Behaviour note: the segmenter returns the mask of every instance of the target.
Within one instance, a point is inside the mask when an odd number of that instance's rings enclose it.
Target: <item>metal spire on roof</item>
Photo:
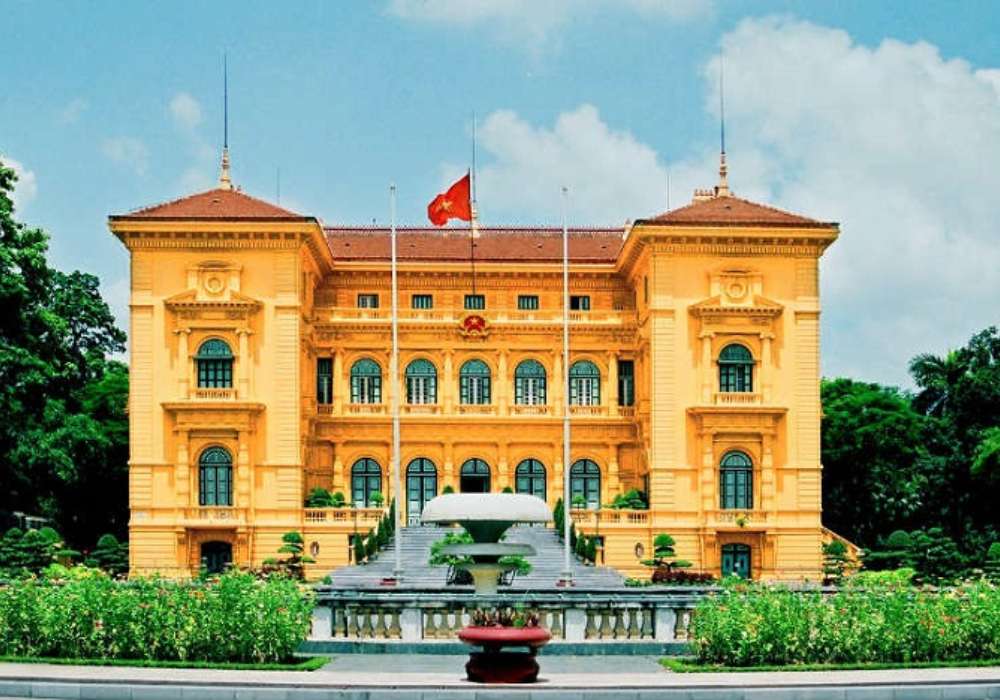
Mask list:
[[[727,178],[728,171],[726,161],[725,132],[725,113],[724,90],[724,53],[720,53],[719,93],[720,105],[720,142],[721,146],[720,153],[719,184],[715,189],[715,196],[730,196]]]
[[[228,148],[228,75],[227,56],[224,52],[224,141],[221,162],[221,168],[219,180],[219,189],[229,190],[233,189],[230,172],[230,162]]]

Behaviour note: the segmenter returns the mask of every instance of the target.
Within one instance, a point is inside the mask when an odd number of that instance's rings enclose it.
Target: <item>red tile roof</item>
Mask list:
[[[718,196],[698,201],[642,221],[641,223],[676,225],[756,226],[783,227],[818,227],[827,228],[835,225],[788,212],[777,208],[752,202],[741,198],[730,196]]]
[[[562,260],[562,230],[558,228],[524,227],[481,227],[479,236],[475,241],[475,259],[479,261],[503,262],[507,261],[554,262]],[[407,227],[397,229],[397,253],[400,260],[455,261],[467,261],[470,257],[470,234],[468,228],[451,228]],[[385,228],[365,227],[327,227],[324,232],[335,260],[390,260],[389,230]],[[614,263],[623,245],[623,229],[570,229],[569,251],[571,260],[578,263]]]
[[[118,219],[138,218],[145,219],[291,219],[301,220],[308,218],[248,195],[238,190],[215,189],[136,210],[128,214],[112,217]]]

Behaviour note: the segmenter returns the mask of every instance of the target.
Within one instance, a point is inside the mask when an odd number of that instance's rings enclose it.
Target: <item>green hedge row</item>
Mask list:
[[[19,580],[0,588],[0,656],[58,657],[264,663],[287,661],[308,635],[313,607],[311,593],[297,582],[278,576],[262,581],[249,574],[233,572],[209,582],[181,582],[158,579],[143,579],[124,582],[99,577],[55,583],[36,579]]]
[[[755,585],[739,585],[708,597],[695,610],[690,627],[690,642],[699,662],[735,666],[810,664],[920,662],[1000,658],[1000,588],[984,581],[940,591],[901,587],[878,590],[846,589],[831,595]]]

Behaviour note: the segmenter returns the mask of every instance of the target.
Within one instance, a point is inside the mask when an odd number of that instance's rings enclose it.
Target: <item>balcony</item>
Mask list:
[[[441,413],[440,406],[436,404],[406,404],[402,406],[402,413],[406,415],[431,415]]]
[[[650,521],[650,510],[636,510],[603,508],[596,510],[571,508],[571,514],[572,520],[582,526],[596,527],[599,523],[600,528],[607,526],[614,527],[646,527]]]
[[[547,405],[524,405],[516,404],[511,407],[511,414],[519,416],[545,416],[550,414],[550,407]]]
[[[236,397],[236,389],[231,387],[225,388],[206,388],[198,387],[193,390],[193,397],[195,400],[224,401],[234,400]]]
[[[765,525],[769,520],[769,515],[766,511],[758,510],[720,509],[706,513],[709,527],[724,527],[722,528],[757,526]]]
[[[492,415],[496,413],[496,407],[489,404],[459,404],[456,408],[458,413],[461,415]]]
[[[388,510],[381,508],[363,508],[342,507],[338,508],[305,508],[304,513],[305,523],[309,525],[349,525],[360,524],[369,525],[378,522]]]
[[[608,413],[608,407],[601,405],[570,405],[570,412],[572,416],[586,416],[590,417],[597,416],[606,416]]]
[[[228,506],[200,506],[184,508],[184,523],[190,526],[209,527],[217,526],[232,527],[242,525],[246,522],[246,509]]]
[[[437,309],[399,309],[398,316],[400,324],[426,322],[455,323],[469,313],[476,313],[484,317],[490,324],[523,323],[559,326],[563,321],[562,309],[524,310],[493,308],[479,311],[456,308]],[[360,321],[370,321],[381,324],[390,322],[391,313],[389,308],[324,307],[317,309],[316,321],[320,323],[356,323]],[[574,325],[592,324],[617,326],[632,325],[636,320],[636,311],[632,309],[615,310],[569,311],[569,322]]]
[[[760,393],[748,392],[716,392],[713,396],[713,404],[719,406],[752,406],[763,405],[762,396]]]
[[[352,403],[346,405],[346,413],[350,415],[382,415],[387,412],[387,408],[385,404],[366,404]]]

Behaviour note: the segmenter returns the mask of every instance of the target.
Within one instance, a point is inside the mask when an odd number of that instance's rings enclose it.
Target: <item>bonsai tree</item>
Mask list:
[[[912,565],[912,555],[910,550],[912,545],[911,536],[903,530],[896,530],[889,534],[882,544],[880,549],[867,553],[864,559],[864,565],[866,569],[877,570],[896,569]]]
[[[986,576],[995,581],[1000,581],[1000,542],[993,542],[988,549],[985,559],[983,567]]]
[[[620,509],[643,510],[648,509],[648,504],[643,493],[636,489],[632,489],[624,493],[616,495],[609,507],[613,509]]]
[[[653,572],[651,578],[654,583],[669,580],[675,570],[688,568],[692,566],[691,562],[677,558],[674,538],[668,534],[662,533],[654,538],[652,558],[641,562],[645,566],[653,568]]]
[[[333,498],[328,490],[321,487],[316,487],[310,491],[305,504],[306,508],[323,508],[332,507],[334,504]]]
[[[316,562],[313,558],[305,554],[305,547],[302,535],[296,531],[285,532],[282,538],[283,545],[279,547],[278,552],[289,556],[278,562],[278,567],[292,577],[301,580],[305,579],[304,565]]]
[[[444,487],[442,493],[445,494],[451,494],[455,493],[455,491],[453,487],[449,484]]]
[[[913,561],[913,566],[922,582],[929,583],[938,583],[953,580],[961,574],[965,566],[965,560],[953,539],[946,535],[942,529],[937,527],[911,533],[911,545],[910,550]]]
[[[378,491],[376,491],[370,494],[369,500],[372,505],[377,508],[381,508],[384,502],[384,497],[382,493]]]
[[[98,540],[95,547],[84,562],[86,566],[99,568],[109,574],[119,577],[128,573],[129,565],[128,543],[119,543],[113,534],[104,534]]]
[[[512,494],[514,493],[513,489],[509,486],[505,486],[502,490],[502,493],[508,494]]]
[[[586,508],[587,502],[583,495],[577,494],[572,497],[571,504],[573,509],[581,509]]]
[[[359,565],[364,563],[366,558],[366,551],[361,534],[355,534],[353,540],[353,544],[355,564]]]
[[[340,490],[332,494],[332,506],[334,507],[341,508],[345,506],[346,502],[344,494]]]
[[[846,545],[841,540],[834,540],[822,546],[824,585],[841,585],[845,577],[849,572],[852,566]]]

